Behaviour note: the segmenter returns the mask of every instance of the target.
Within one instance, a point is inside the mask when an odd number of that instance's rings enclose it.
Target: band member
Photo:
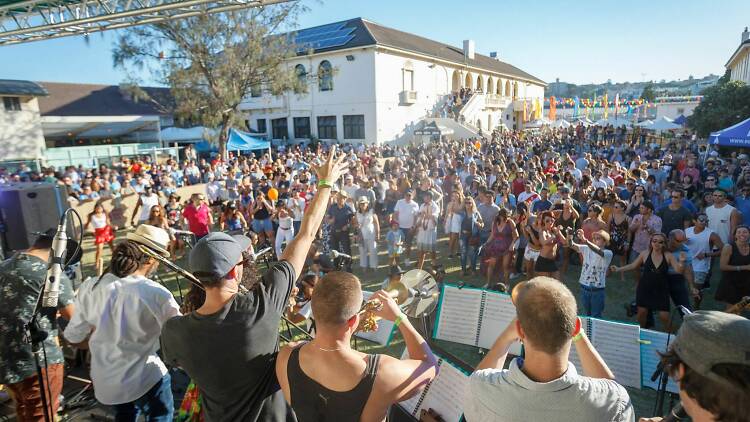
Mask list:
[[[116,245],[109,267],[100,278],[88,280],[79,288],[76,311],[64,333],[65,338],[79,348],[89,347],[91,355],[91,377],[95,390],[97,401],[115,407],[115,421],[136,421],[140,412],[150,421],[171,421],[174,407],[169,372],[157,353],[161,328],[167,320],[179,314],[179,308],[170,291],[148,278],[157,270],[158,261],[144,252],[143,248],[167,258],[170,240],[167,231],[141,223],[135,232],[127,234],[127,240]]]
[[[63,384],[63,354],[57,340],[57,329],[54,319],[45,313],[39,314],[38,325],[40,334],[46,334],[43,344],[47,359],[39,359],[44,386],[40,386],[36,370],[35,358],[31,345],[26,338],[26,326],[31,320],[45,283],[51,246],[55,235],[55,229],[51,229],[38,237],[30,249],[16,253],[0,264],[0,328],[0,383],[6,385],[15,403],[16,417],[18,421],[45,421],[41,390],[45,392],[48,405],[48,413],[53,419],[59,407],[59,399]],[[69,279],[63,275],[60,281],[60,292],[58,300],[58,310],[64,319],[69,320],[74,313],[73,290]],[[72,252],[71,245],[67,249]]]
[[[359,279],[353,274],[342,272],[331,272],[322,278],[312,297],[312,310],[316,320],[316,338],[308,343],[288,345],[280,351],[276,364],[276,374],[287,401],[292,405],[299,421],[384,421],[391,404],[410,398],[436,376],[437,362],[426,342],[419,334],[387,292],[381,290],[372,296],[384,306],[374,315],[395,323],[403,336],[410,358],[402,361],[386,355],[370,355],[350,349],[350,338],[358,328],[363,297]]]
[[[726,422],[737,422],[746,421],[750,411],[750,382],[750,321],[739,316],[717,311],[699,311],[684,317],[681,327],[668,352],[662,356],[661,361],[672,377],[678,381],[681,406],[693,422],[719,421]],[[642,418],[640,422],[657,422],[663,419],[658,417],[648,419]]]
[[[521,286],[516,300],[517,318],[502,332],[470,378],[464,411],[467,421],[634,421],[634,411],[627,391],[614,381],[614,376],[588,339],[577,316],[576,300],[568,288],[557,280],[547,277],[536,277]],[[511,360],[509,369],[502,369],[511,345],[519,339],[524,343],[525,358]],[[575,348],[584,370],[583,377],[569,361],[571,344]]]
[[[190,255],[190,269],[202,282],[205,288],[205,300],[201,307],[187,315],[169,320],[162,332],[162,351],[167,362],[183,368],[198,387],[207,421],[293,421],[297,419],[278,388],[274,373],[274,365],[278,348],[279,324],[283,313],[287,307],[294,282],[302,272],[306,257],[324,216],[330,195],[330,188],[345,171],[344,156],[337,158],[335,145],[325,163],[313,169],[317,172],[318,190],[305,213],[299,233],[283,252],[278,262],[246,293],[239,293],[239,283],[243,276],[244,257],[243,252],[251,243],[245,235],[232,237],[223,233],[211,233],[196,244]]]

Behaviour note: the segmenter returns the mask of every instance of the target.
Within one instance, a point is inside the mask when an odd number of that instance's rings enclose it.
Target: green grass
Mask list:
[[[627,274],[624,281],[620,281],[620,274],[608,277],[606,290],[607,300],[603,317],[610,320],[636,323],[634,318],[627,317],[624,305],[634,299],[635,292],[635,279],[632,274]],[[462,281],[473,286],[484,286],[484,278],[477,276],[462,276],[459,258],[447,259],[447,237],[439,238],[438,253],[438,262],[442,264],[447,272],[445,283],[457,283]],[[358,265],[357,248],[353,247],[355,258],[353,265],[354,272],[360,279],[365,290],[377,290],[388,274],[389,268],[386,264],[385,247],[381,242],[380,266],[376,272],[363,273]],[[476,366],[483,357],[483,350],[475,347],[445,341],[435,340],[437,345],[472,366]],[[641,389],[626,387],[636,410],[636,418],[643,416],[651,416],[656,395],[655,391],[647,388]],[[369,353],[381,353],[400,357],[404,347],[401,335],[397,333],[389,345],[383,346],[364,340],[358,340],[358,350]],[[94,262],[95,256],[94,251],[93,238],[89,237],[84,239],[85,254],[82,260],[84,278],[95,273]],[[159,277],[179,300],[178,280],[174,273],[161,266],[159,270]],[[724,306],[714,301],[713,295],[718,282],[718,272],[714,272],[711,291],[705,294],[701,309],[722,310]],[[563,280],[577,298],[579,294],[578,279],[581,267],[571,265]],[[182,257],[175,262],[183,268],[187,268],[187,257]],[[179,279],[184,294],[189,288],[189,283],[183,279]],[[124,239],[126,233],[121,231],[117,233],[117,239]],[[109,250],[105,247],[105,264],[109,259]],[[405,270],[415,268],[413,264],[408,266],[402,265]],[[298,334],[294,339],[301,339]],[[613,262],[619,265],[618,261]]]

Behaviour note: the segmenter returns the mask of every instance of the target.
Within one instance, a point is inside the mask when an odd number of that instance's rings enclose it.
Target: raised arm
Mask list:
[[[489,369],[499,369],[503,367],[505,361],[510,347],[518,338],[517,320],[515,317],[511,322],[499,336],[485,356],[476,368],[476,370]]]
[[[325,215],[331,192],[331,187],[347,170],[348,164],[344,161],[345,155],[336,158],[336,147],[333,146],[327,159],[322,165],[313,167],[319,184],[317,192],[314,196],[301,222],[300,233],[296,235],[282,254],[281,259],[289,262],[295,270],[295,274],[301,274],[306,256]]]
[[[615,266],[613,265],[609,267],[612,272],[621,272],[628,271],[640,268],[644,262],[646,258],[644,257],[650,252],[647,250],[642,252],[641,252],[633,262],[627,265],[620,267]]]

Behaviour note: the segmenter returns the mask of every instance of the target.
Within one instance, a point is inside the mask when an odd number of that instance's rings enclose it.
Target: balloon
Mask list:
[[[474,145],[474,146],[478,151],[481,147],[481,143],[480,142],[476,142]]]
[[[271,201],[276,201],[278,198],[279,193],[277,189],[275,188],[270,188],[267,195],[269,199],[273,200]]]

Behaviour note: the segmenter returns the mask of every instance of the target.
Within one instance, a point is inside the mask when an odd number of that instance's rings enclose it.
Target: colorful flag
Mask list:
[[[553,95],[550,99],[549,119],[549,120],[554,121],[556,118],[556,99]]]
[[[604,111],[603,118],[606,119],[608,118],[608,98],[606,92],[603,97],[603,101],[602,102],[604,109]]]
[[[614,109],[615,113],[615,118],[617,118],[619,110],[619,93],[617,93],[615,99]]]
[[[574,104],[573,117],[578,117],[580,99],[576,96],[574,99]]]

